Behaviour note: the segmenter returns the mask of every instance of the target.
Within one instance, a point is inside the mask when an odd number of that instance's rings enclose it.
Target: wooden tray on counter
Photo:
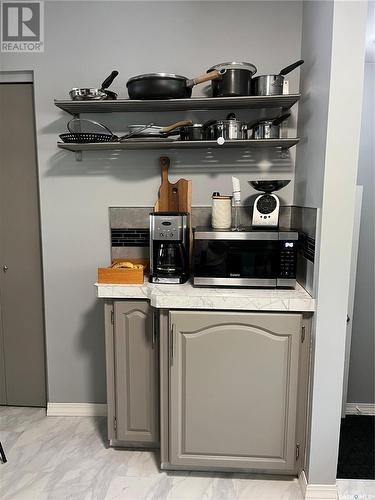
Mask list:
[[[110,267],[104,268],[98,268],[97,275],[97,282],[104,284],[143,284],[145,276],[148,272],[149,268],[149,261],[145,259],[140,259],[130,258],[128,259],[125,258],[121,259],[113,259],[112,264],[118,262],[127,260],[135,264],[140,264],[144,265],[144,269],[118,268],[114,268]]]

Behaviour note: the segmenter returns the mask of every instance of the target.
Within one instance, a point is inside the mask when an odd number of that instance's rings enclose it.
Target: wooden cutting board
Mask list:
[[[168,174],[170,163],[170,159],[167,157],[160,157],[161,177],[162,181],[159,189],[158,200],[154,207],[154,212],[169,212],[174,211],[191,213],[191,209],[192,187],[191,180],[179,179],[175,184],[169,183]]]

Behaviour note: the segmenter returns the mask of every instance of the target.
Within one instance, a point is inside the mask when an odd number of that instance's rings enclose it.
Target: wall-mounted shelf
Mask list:
[[[301,94],[287,94],[278,96],[260,96],[226,97],[221,98],[203,97],[179,99],[155,100],[133,100],[127,99],[88,101],[54,100],[56,106],[74,116],[78,116],[83,113],[143,112],[180,111],[194,110],[199,111],[213,110],[254,109],[281,109],[286,110],[292,107],[300,98]],[[57,142],[59,148],[75,152],[77,161],[81,159],[83,151],[124,150],[166,150],[224,148],[280,148],[282,156],[286,156],[285,151],[299,142],[299,138],[284,138],[280,139],[254,140],[237,140],[227,141],[221,146],[215,141],[190,141],[168,140],[161,141],[149,140],[127,140],[121,143],[117,142],[99,143],[69,143]]]
[[[299,142],[300,138],[282,138],[284,139],[244,140],[236,140],[226,141],[223,145],[219,145],[216,141],[191,141],[167,140],[163,141],[145,140],[133,140],[129,139],[123,142],[91,143],[69,143],[57,142],[58,148],[76,152],[81,151],[114,150],[149,150],[172,149],[192,149],[213,148],[218,149],[225,148],[280,148],[284,150],[288,149],[295,145]]]
[[[188,110],[194,110],[205,111],[203,110],[246,109],[279,108],[290,109],[300,98],[301,94],[287,94],[289,95],[271,96],[258,96],[228,97],[216,98],[204,97],[177,99],[159,100],[134,100],[126,99],[89,101],[54,100],[56,106],[72,115],[78,115],[82,113],[102,113],[125,112],[179,111]]]

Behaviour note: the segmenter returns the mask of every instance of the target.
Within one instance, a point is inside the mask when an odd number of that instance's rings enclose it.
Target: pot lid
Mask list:
[[[274,120],[275,119],[269,119],[265,118],[267,119],[262,119],[257,121],[250,126],[253,127],[260,125],[272,125]]]
[[[76,91],[83,92],[88,92],[93,93],[104,92],[104,90],[103,89],[93,88],[77,88],[75,87],[71,89],[70,92]]]
[[[150,74],[145,74],[139,75],[132,77],[128,80],[126,85],[128,86],[129,83],[137,81],[143,79],[149,79],[151,80],[157,78],[175,79],[182,80],[189,80],[185,77],[180,75],[167,73],[148,73]]]
[[[262,74],[255,77],[256,79],[265,78],[270,78],[268,79],[275,78],[273,79],[280,78],[284,78],[283,75],[277,74]]]
[[[241,69],[249,71],[253,76],[257,71],[257,70],[256,66],[251,63],[245,62],[238,62],[232,61],[234,62],[228,62],[220,63],[214,66],[207,70],[207,72],[212,72],[210,71],[216,70],[221,71],[219,70],[234,69]]]
[[[247,122],[242,121],[235,119],[225,119],[221,120],[212,120],[204,124],[204,127],[207,128],[214,126],[223,125],[227,125],[227,124],[231,125],[235,124],[240,126],[247,125]]]

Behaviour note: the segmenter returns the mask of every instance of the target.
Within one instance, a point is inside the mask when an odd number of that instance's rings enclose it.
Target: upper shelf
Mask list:
[[[123,142],[86,143],[69,143],[57,142],[59,148],[71,151],[119,150],[139,150],[178,149],[214,148],[218,149],[223,148],[280,148],[284,150],[288,149],[295,145],[299,142],[299,138],[280,138],[282,139],[244,140],[227,140],[223,145],[219,145],[215,140],[209,141],[204,140],[200,141],[191,141],[169,140],[161,141],[133,140],[129,139]]]
[[[73,115],[77,115],[81,113],[97,113],[159,111],[205,110],[222,109],[246,109],[277,108],[290,109],[300,98],[301,94],[287,94],[289,95],[271,96],[218,97],[204,97],[177,99],[159,100],[134,100],[126,99],[89,101],[55,100],[55,105],[61,109]]]

